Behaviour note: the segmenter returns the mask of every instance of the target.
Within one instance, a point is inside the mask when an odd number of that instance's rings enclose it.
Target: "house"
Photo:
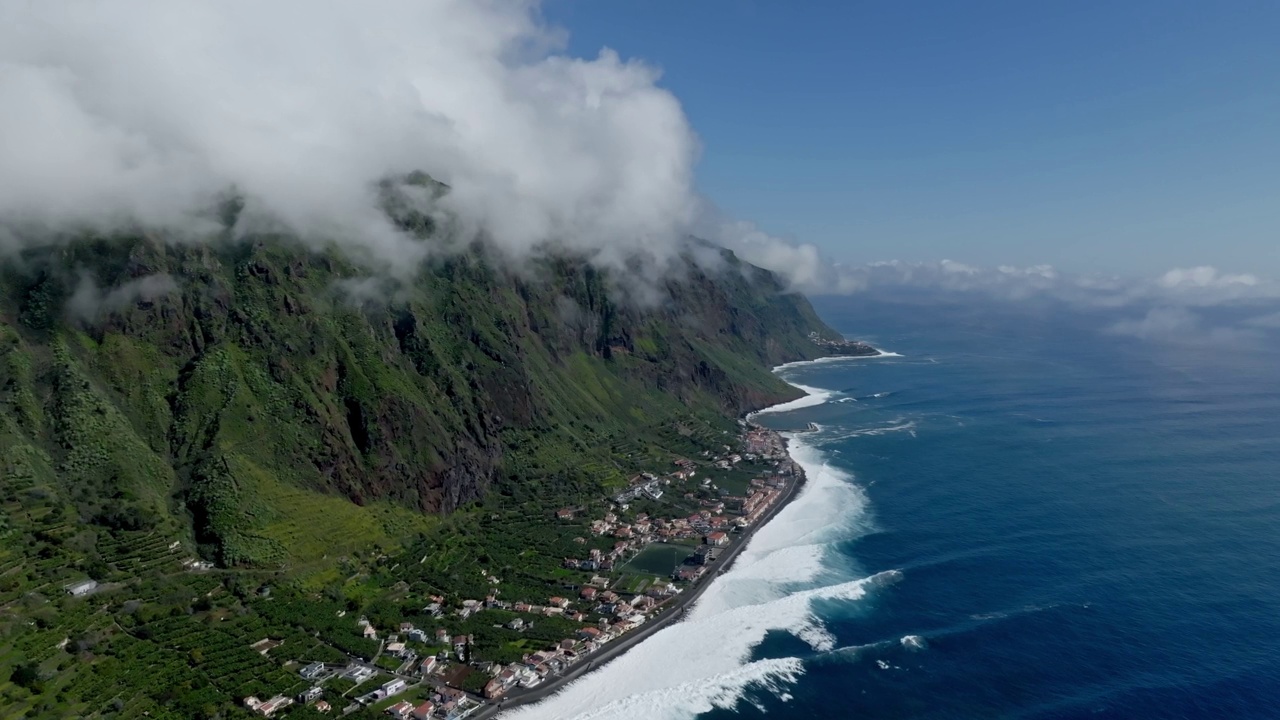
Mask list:
[[[308,664],[299,671],[302,678],[309,680],[314,679],[325,671],[325,667],[323,663],[317,663]]]
[[[425,659],[422,662],[419,666],[419,670],[423,675],[430,674],[436,668],[438,661],[435,656],[430,656]]]
[[[246,698],[245,705],[264,717],[271,717],[274,713],[283,708],[293,704],[293,699],[288,697],[278,695],[264,702],[257,702],[256,707],[249,704],[250,700],[256,700],[256,698]]]
[[[410,640],[421,643],[427,643],[427,635],[425,631],[420,629],[415,628],[408,631],[407,635]]]
[[[414,720],[429,720],[434,709],[434,704],[429,701],[424,701],[413,709],[411,716]]]
[[[599,638],[601,634],[601,630],[594,627],[587,627],[579,630],[578,635],[581,639],[590,641],[591,640],[595,640]]]
[[[363,637],[371,639],[377,639],[377,634],[376,629],[370,624],[366,622],[363,626],[363,630],[362,631]]]
[[[728,534],[718,531],[716,532],[712,532],[705,536],[704,541],[709,545],[717,547],[722,547],[728,544]]]
[[[82,581],[66,586],[66,592],[70,595],[76,597],[81,597],[90,594],[99,587],[98,583],[90,578]]]
[[[448,642],[450,638],[450,633],[445,629],[441,628],[436,630],[435,634],[435,638],[436,642],[443,644]]]
[[[299,694],[297,699],[300,704],[308,704],[320,698],[323,693],[323,689],[319,686],[314,686]]]
[[[484,697],[491,699],[499,697],[506,692],[507,687],[502,684],[498,678],[493,678],[484,686],[483,691]]]
[[[401,701],[388,707],[385,712],[392,717],[401,720],[407,720],[414,709],[413,705],[406,701]]]
[[[397,657],[402,657],[406,652],[406,645],[402,642],[392,642],[385,645],[385,650],[387,653]]]
[[[321,700],[316,702],[314,706],[313,706],[315,710],[321,713],[328,713],[332,709],[330,704],[323,700]]]
[[[520,618],[516,618],[507,623],[506,627],[510,629],[518,631],[522,630],[525,626],[525,621]]]
[[[703,568],[697,567],[681,567],[675,572],[674,579],[681,581],[692,581],[698,579],[703,573]]]
[[[562,508],[556,512],[557,519],[562,520],[570,520],[573,518],[574,514],[573,510],[569,508]]]
[[[387,682],[381,688],[382,691],[385,697],[393,696],[402,692],[406,689],[407,683],[402,679],[397,678]]]
[[[583,588],[580,593],[581,598],[589,601],[594,600],[598,592],[596,588],[588,586]]]
[[[560,597],[551,597],[549,600],[549,605],[553,607],[562,608],[566,608],[570,604],[570,600]]]

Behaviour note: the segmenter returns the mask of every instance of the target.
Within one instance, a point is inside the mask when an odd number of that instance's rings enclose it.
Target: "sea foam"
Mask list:
[[[753,535],[728,572],[715,579],[681,622],[669,625],[603,667],[580,678],[546,701],[502,715],[513,720],[645,718],[685,720],[717,708],[731,708],[748,698],[749,689],[787,699],[787,690],[804,671],[803,659],[795,657],[752,659],[752,652],[770,632],[789,632],[818,652],[831,650],[836,642],[812,608],[815,601],[854,603],[876,588],[896,581],[901,576],[896,570],[865,577],[828,565],[831,545],[867,531],[866,497],[846,472],[828,465],[821,451],[805,443],[802,434],[787,435],[791,456],[805,469],[807,480],[799,495]],[[829,391],[802,386],[811,399]]]

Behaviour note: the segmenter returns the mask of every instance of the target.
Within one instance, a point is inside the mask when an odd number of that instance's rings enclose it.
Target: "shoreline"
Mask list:
[[[564,688],[568,684],[593,671],[601,668],[659,631],[682,620],[690,606],[726,572],[731,569],[741,552],[745,549],[756,532],[770,522],[778,512],[793,501],[807,482],[807,475],[801,465],[790,454],[789,439],[779,433],[787,449],[787,455],[796,468],[796,476],[779,499],[759,521],[750,527],[732,547],[728,548],[717,562],[718,566],[714,573],[683,594],[655,618],[597,651],[596,656],[584,665],[579,665],[566,674],[527,690],[518,690],[507,694],[496,704],[488,704],[487,708],[469,716],[480,720],[501,716],[502,712],[545,700]]]
[[[500,717],[503,712],[531,705],[550,698],[574,681],[608,664],[661,630],[680,622],[693,604],[723,575],[732,569],[740,554],[750,543],[756,532],[772,521],[781,510],[793,502],[808,483],[808,472],[792,453],[793,434],[774,430],[782,441],[788,458],[795,470],[794,478],[787,486],[784,492],[757,523],[749,527],[718,561],[714,574],[706,578],[677,599],[659,615],[598,651],[596,657],[560,676],[532,688],[510,692],[495,703],[486,703],[485,707],[469,716],[478,720]],[[804,401],[826,392],[788,382],[792,386],[805,392],[804,396],[743,414],[742,420],[755,425],[753,418],[760,413],[784,411],[795,403]],[[878,350],[878,354],[861,356],[828,356],[812,360],[797,361],[775,366],[772,372],[811,363],[901,356],[895,353]]]

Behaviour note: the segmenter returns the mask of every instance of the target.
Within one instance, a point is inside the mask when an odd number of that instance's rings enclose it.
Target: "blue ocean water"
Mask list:
[[[833,326],[903,357],[801,365],[780,371],[793,383],[832,392],[823,403],[759,418],[781,429],[822,428],[799,437],[859,490],[858,520],[824,550],[823,563],[844,579],[897,571],[858,600],[814,598],[813,609],[830,641],[806,645],[792,633],[773,630],[751,650],[750,662],[798,657],[803,667],[784,687],[747,687],[736,701],[700,715],[705,718],[1280,718],[1280,339],[1256,332],[1227,345],[1192,338],[1152,340],[1105,332],[1109,316],[1061,309],[880,302],[821,301],[818,309]]]

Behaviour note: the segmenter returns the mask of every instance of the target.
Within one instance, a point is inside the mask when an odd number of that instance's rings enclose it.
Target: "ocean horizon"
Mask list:
[[[806,488],[753,538],[730,570],[716,580],[685,618],[538,705],[503,714],[512,718],[938,718],[1159,718],[1274,717],[1270,707],[1280,700],[1280,586],[1280,503],[1275,484],[1280,451],[1280,343],[1261,333],[1232,348],[1206,342],[1157,343],[1112,331],[1115,320],[1096,312],[941,305],[923,314],[914,303],[820,300],[819,309],[837,329],[882,348],[882,356],[790,363],[775,371],[807,394],[757,414],[755,420],[786,433],[792,455],[806,469]]]

